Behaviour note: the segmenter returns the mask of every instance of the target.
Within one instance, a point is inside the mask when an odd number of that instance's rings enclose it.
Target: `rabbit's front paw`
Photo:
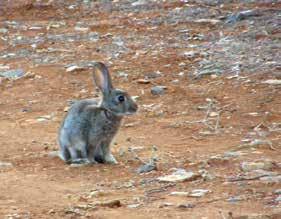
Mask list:
[[[104,159],[105,163],[114,164],[118,164],[117,160],[116,160],[112,154],[109,154],[105,156]]]

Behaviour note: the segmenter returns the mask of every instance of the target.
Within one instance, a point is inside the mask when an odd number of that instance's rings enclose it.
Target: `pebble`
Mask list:
[[[137,171],[137,173],[145,173],[150,172],[154,170],[157,170],[157,167],[155,163],[153,162],[148,162],[150,163],[146,163],[138,168]]]
[[[126,206],[129,208],[132,209],[140,207],[141,204],[131,204]]]
[[[17,79],[25,75],[25,72],[21,69],[17,69],[15,70],[11,70],[3,72],[0,72],[0,76],[10,79]]]
[[[159,208],[169,207],[175,205],[173,203],[165,202],[167,203],[163,203],[159,205]]]
[[[107,207],[112,208],[121,207],[121,201],[119,200],[109,200],[111,201],[100,202],[95,204],[96,206]]]
[[[174,191],[176,192],[171,192],[170,195],[175,196],[181,196],[186,197],[190,194],[187,192],[180,192]]]
[[[0,160],[0,169],[3,168],[8,168],[13,167],[13,164],[8,162],[1,162]]]
[[[173,84],[178,84],[179,82],[179,80],[177,79],[173,80],[172,81]]]
[[[245,200],[245,197],[241,196],[233,196],[227,199],[227,201],[231,203],[234,203]]]
[[[202,197],[211,191],[203,189],[194,189],[196,190],[192,190],[190,194],[187,196],[192,197]]]
[[[277,202],[281,202],[281,195],[280,195],[274,200]]]
[[[145,79],[139,79],[138,78],[137,83],[142,84],[148,84],[152,81]]]
[[[266,161],[262,162],[242,162],[241,167],[242,170],[245,171],[249,171],[261,169],[265,170],[269,170],[274,167],[274,165],[272,161]]]
[[[278,189],[274,191],[274,194],[281,195],[281,189]]]
[[[281,175],[277,175],[279,176],[269,176],[261,177],[260,180],[265,182],[274,183],[281,183]]]
[[[162,95],[166,92],[164,91],[168,88],[165,86],[155,86],[151,88],[151,93],[154,95]]]
[[[99,197],[103,197],[107,195],[111,194],[111,192],[102,190],[98,190],[100,191],[94,191],[90,192],[90,195],[89,193],[88,198]]]
[[[193,58],[199,53],[192,51],[187,51],[189,52],[184,52],[183,55],[188,58]]]
[[[179,169],[170,175],[160,177],[156,178],[161,182],[178,182],[191,181],[197,178],[198,176],[198,175],[190,171],[191,172],[187,172],[183,169]]]
[[[84,68],[76,65],[74,65],[66,68],[66,72],[72,72],[76,70],[80,70]]]
[[[48,154],[49,157],[51,158],[60,157],[60,151],[50,151]]]
[[[0,28],[0,32],[1,34],[5,34],[9,32],[8,29],[4,28]]]
[[[190,208],[194,208],[196,206],[193,204],[187,203],[189,204],[180,204],[176,207],[182,209]]]
[[[273,85],[281,85],[281,80],[275,79],[269,79],[271,80],[267,80],[260,83],[266,84]]]

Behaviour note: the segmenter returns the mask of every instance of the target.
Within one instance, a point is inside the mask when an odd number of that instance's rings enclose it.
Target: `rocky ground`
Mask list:
[[[281,1],[265,0],[222,1],[218,0],[165,1],[156,0],[92,1],[88,0],[12,1],[5,0],[0,2],[0,189],[0,218],[153,218],[248,219],[281,218],[281,89]],[[61,122],[71,103],[75,100],[95,96],[89,65],[94,61],[102,61],[108,65],[115,85],[126,90],[136,99],[140,109],[136,115],[125,118],[121,129],[113,143],[112,151],[120,164],[84,166],[67,165],[52,154],[58,149],[57,132]]]

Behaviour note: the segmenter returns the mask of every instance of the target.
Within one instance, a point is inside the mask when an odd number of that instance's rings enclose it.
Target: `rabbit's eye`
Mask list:
[[[123,95],[119,95],[121,96],[118,96],[118,101],[120,102],[124,102],[125,101],[125,97]]]

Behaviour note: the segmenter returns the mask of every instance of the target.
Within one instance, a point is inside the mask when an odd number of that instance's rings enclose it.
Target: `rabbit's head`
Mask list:
[[[94,81],[96,85],[101,91],[103,95],[101,106],[103,108],[118,116],[120,116],[132,114],[136,112],[138,108],[137,104],[135,102],[130,96],[128,93],[120,89],[115,89],[112,84],[111,79],[109,72],[107,68],[104,64],[100,62],[96,62],[94,66],[94,71],[93,73]]]

